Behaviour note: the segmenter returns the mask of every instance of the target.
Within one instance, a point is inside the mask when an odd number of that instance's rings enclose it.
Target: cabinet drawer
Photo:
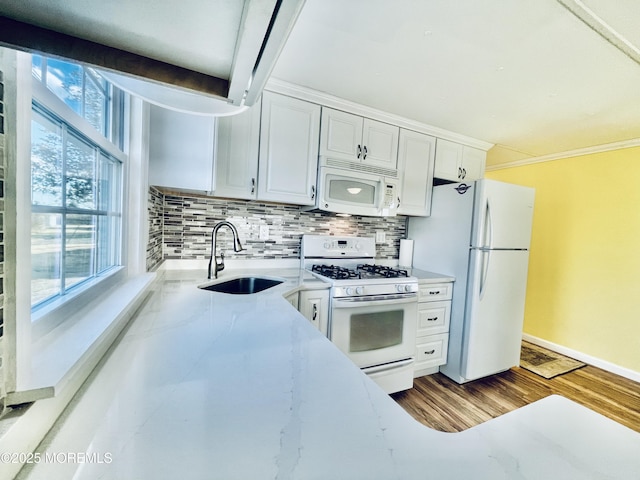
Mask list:
[[[452,293],[453,283],[443,283],[439,284],[419,284],[419,291],[418,302],[424,302],[448,300],[452,298]]]
[[[416,353],[416,359],[415,368],[416,370],[429,367],[433,367],[446,364],[448,345],[448,334],[440,334],[417,338]]]
[[[418,312],[416,337],[448,332],[450,320],[451,301],[444,301],[442,302],[424,302],[418,304]]]

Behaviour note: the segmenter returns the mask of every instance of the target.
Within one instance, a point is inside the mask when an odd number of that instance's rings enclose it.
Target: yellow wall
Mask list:
[[[487,178],[534,187],[536,192],[524,328],[525,333],[578,351],[640,373],[640,147],[637,147],[487,172]]]

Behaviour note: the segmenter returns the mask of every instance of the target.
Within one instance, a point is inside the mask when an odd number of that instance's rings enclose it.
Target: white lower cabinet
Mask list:
[[[449,329],[451,309],[451,303],[453,283],[419,283],[418,310],[414,372],[414,378],[438,372],[440,365],[446,364],[447,358]]]
[[[285,300],[287,300],[297,311],[299,308],[299,294],[296,290],[296,292],[294,292],[284,296]]]
[[[299,296],[298,309],[313,325],[325,335],[327,335],[329,300],[329,294],[328,290],[304,290],[299,292]]]
[[[448,339],[448,333],[440,334],[423,337],[417,339],[416,352],[416,370],[414,370],[414,377],[420,376],[437,372],[439,366],[446,363]],[[435,371],[429,371],[435,367]],[[418,373],[418,369],[423,373]],[[429,370],[425,374],[425,370]]]

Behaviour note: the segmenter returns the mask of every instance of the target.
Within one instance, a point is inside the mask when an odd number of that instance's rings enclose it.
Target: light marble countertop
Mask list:
[[[355,366],[281,296],[310,280],[301,272],[269,270],[268,276],[282,276],[287,282],[255,295],[225,295],[195,288],[206,281],[203,271],[165,271],[145,304],[117,345],[40,447],[40,455],[62,452],[90,452],[94,462],[44,462],[26,467],[19,479],[75,478],[82,479],[332,479],[492,479],[637,479],[640,471],[640,434],[561,397],[552,396],[461,433],[441,433],[419,424]],[[230,278],[238,272],[225,271],[220,280]]]
[[[451,282],[455,281],[455,277],[450,276],[428,271],[415,268],[408,269],[408,274],[418,278],[420,283],[434,283]]]

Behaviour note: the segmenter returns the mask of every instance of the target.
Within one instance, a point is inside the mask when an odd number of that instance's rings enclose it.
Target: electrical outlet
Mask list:
[[[376,243],[378,244],[385,243],[386,239],[386,232],[384,231],[376,231],[375,238]]]
[[[259,239],[262,240],[268,240],[269,238],[269,226],[267,225],[260,225],[259,230]]]

